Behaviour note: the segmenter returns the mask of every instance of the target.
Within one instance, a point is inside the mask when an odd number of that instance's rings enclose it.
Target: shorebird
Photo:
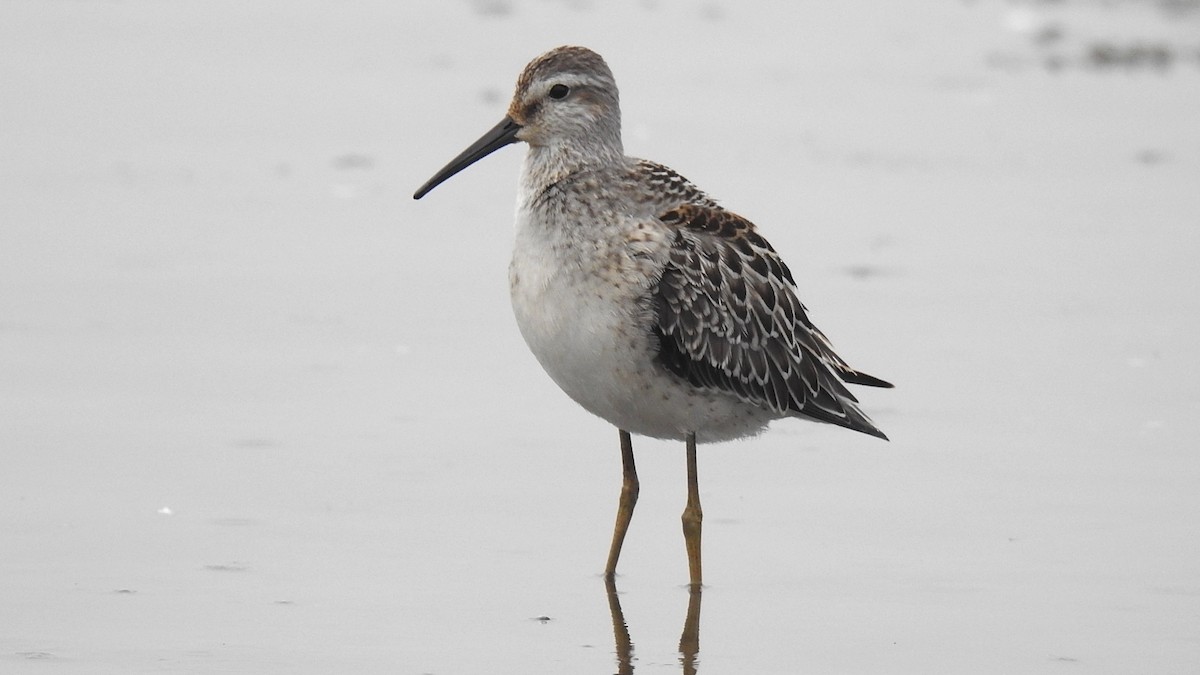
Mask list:
[[[726,209],[678,173],[661,164],[624,155],[618,90],[611,70],[600,55],[583,47],[562,46],[533,59],[521,73],[506,117],[417,189],[415,200],[475,162],[510,143],[528,144],[519,186],[514,250],[509,271],[511,301],[520,331],[537,360],[562,390],[582,407],[618,427],[624,478],[604,576],[611,581],[640,490],[630,434],[685,441],[688,493],[682,520],[691,587],[698,589],[702,582],[700,543],[702,514],[698,491],[696,445],[757,435],[774,419],[797,417],[841,426],[887,440],[844,384],[889,387],[893,385],[850,367],[808,317],[789,268],[751,222]]]

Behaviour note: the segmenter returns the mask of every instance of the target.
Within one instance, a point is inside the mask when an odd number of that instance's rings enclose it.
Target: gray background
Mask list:
[[[529,357],[510,316],[505,278],[520,147],[505,149],[415,203],[411,191],[503,115],[514,79],[528,59],[560,43],[586,44],[606,56],[622,88],[627,151],[669,164],[758,225],[792,267],[812,315],[850,362],[899,386],[861,396],[892,443],[803,422],[780,422],[759,438],[700,449],[706,556],[701,673],[1195,673],[1200,665],[1200,355],[1200,14],[1190,2],[445,2],[8,2],[0,2],[0,665],[4,673],[611,673],[616,666],[601,572],[620,483],[616,431],[572,405]],[[640,672],[673,672],[688,593],[679,515],[685,498],[682,445],[635,439],[643,490],[618,579]]]

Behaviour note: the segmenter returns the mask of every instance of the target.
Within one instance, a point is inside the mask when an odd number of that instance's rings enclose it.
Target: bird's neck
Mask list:
[[[620,139],[611,140],[583,146],[578,144],[566,145],[530,145],[525,159],[522,178],[522,183],[526,193],[532,195],[540,194],[553,185],[560,182],[574,174],[622,164],[626,161]]]

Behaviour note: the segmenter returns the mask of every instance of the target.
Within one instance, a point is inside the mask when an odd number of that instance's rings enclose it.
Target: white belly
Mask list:
[[[647,269],[654,270],[653,262],[643,259],[635,260],[623,251],[604,251],[588,245],[586,260],[581,260],[576,243],[542,233],[536,236],[519,221],[510,274],[511,299],[517,322],[525,341],[541,365],[562,390],[586,410],[629,432],[658,438],[679,439],[694,431],[701,442],[725,440],[758,432],[775,416],[727,395],[697,390],[656,364],[657,342],[650,332],[652,308],[642,300],[650,284]]]

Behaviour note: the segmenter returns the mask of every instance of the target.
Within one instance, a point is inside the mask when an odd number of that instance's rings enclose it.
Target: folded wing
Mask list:
[[[797,295],[791,272],[749,221],[733,213],[706,205],[688,204],[668,210],[658,218],[676,230],[668,263],[656,289],[657,332],[660,340],[659,361],[665,368],[699,387],[731,393],[741,399],[779,412],[812,418],[887,439],[864,413],[844,382],[890,388],[889,383],[853,369],[835,353],[827,337],[813,325]]]

